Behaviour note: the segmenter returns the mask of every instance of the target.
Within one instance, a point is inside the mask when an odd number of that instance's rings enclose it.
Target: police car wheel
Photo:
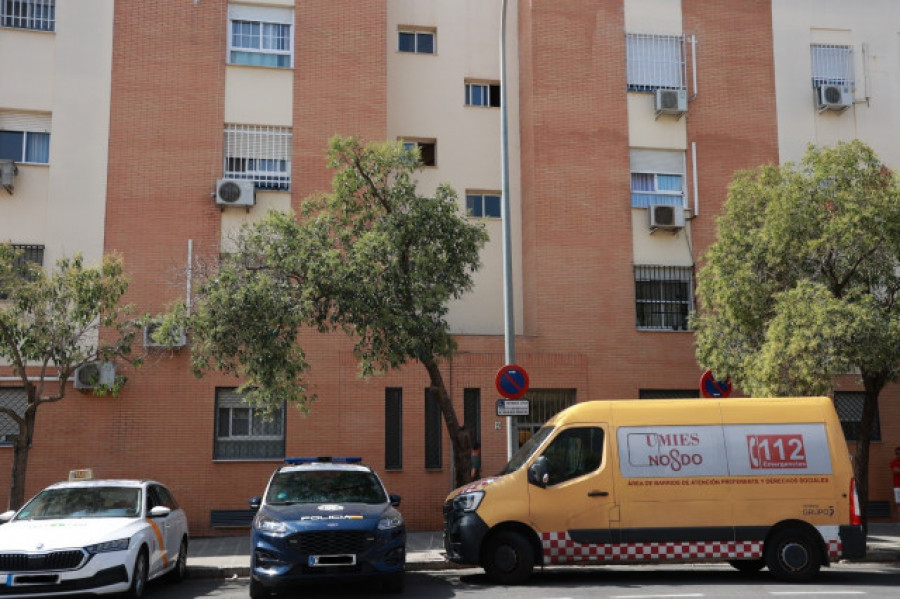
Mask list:
[[[486,544],[484,568],[489,579],[495,583],[512,585],[524,583],[531,575],[534,565],[534,550],[528,540],[518,533],[510,531],[501,531],[491,536]]]
[[[250,581],[249,592],[251,599],[266,599],[272,596],[270,589],[255,579],[251,577]]]
[[[383,584],[384,590],[391,593],[400,593],[404,590],[405,584],[405,577],[403,573],[392,575],[384,579]]]
[[[766,542],[766,564],[774,576],[780,580],[790,582],[803,582],[811,580],[819,571],[822,561],[821,554],[817,543],[805,531],[795,528],[787,528],[777,532]]]

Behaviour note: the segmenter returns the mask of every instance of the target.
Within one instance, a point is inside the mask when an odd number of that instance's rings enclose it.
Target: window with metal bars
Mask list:
[[[24,418],[27,401],[25,389],[21,387],[0,387],[0,406],[10,410]],[[19,434],[19,427],[15,420],[6,414],[0,412],[0,446],[11,444]]]
[[[385,388],[385,423],[384,427],[385,441],[385,470],[402,470],[402,388]]]
[[[265,409],[250,406],[234,388],[217,388],[216,394],[215,434],[213,458],[228,460],[283,458],[285,453],[284,406],[276,408],[268,414]]]
[[[256,189],[286,191],[290,190],[291,176],[292,129],[284,127],[245,125],[232,124],[226,126],[224,134],[224,179],[252,180]]]
[[[852,46],[822,44],[812,44],[811,49],[812,75],[812,86],[816,88],[826,85],[845,85],[852,86],[854,82],[853,67],[853,50]]]
[[[0,27],[4,27],[42,31],[55,31],[55,0],[0,0]]]
[[[686,74],[685,43],[684,36],[640,34],[626,34],[627,90],[632,91],[651,92],[657,89],[685,89]]]
[[[517,449],[526,443],[531,436],[538,431],[543,424],[558,412],[576,403],[576,389],[572,388],[555,389],[551,388],[530,388],[523,398],[529,401],[530,410],[528,416],[513,416],[513,425],[516,432]]]
[[[855,392],[839,391],[834,393],[834,405],[839,417],[846,441],[858,441],[860,425],[865,399],[865,392]],[[881,442],[880,417],[877,404],[876,409],[871,440]]]
[[[651,266],[641,265],[634,268],[637,324],[637,329],[648,330],[664,330],[687,331],[689,317],[693,310],[693,267],[659,266]]]
[[[425,389],[425,446],[424,450],[425,458],[425,468],[428,470],[442,469],[442,418],[440,406],[437,398],[431,389]]]
[[[45,246],[41,245],[27,244],[11,244],[11,247],[19,252],[13,264],[14,271],[20,276],[27,279],[32,279],[34,274],[28,267],[31,265],[43,266],[44,251]],[[8,294],[0,287],[0,300],[4,300],[8,298]]]

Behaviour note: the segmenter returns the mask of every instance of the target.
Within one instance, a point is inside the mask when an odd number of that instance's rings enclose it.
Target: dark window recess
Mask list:
[[[469,430],[474,432],[473,442],[481,442],[481,388],[466,388],[464,391],[464,426]]]
[[[385,421],[384,425],[385,437],[385,470],[399,470],[403,468],[402,459],[402,388],[385,388]]]
[[[692,399],[700,397],[699,388],[697,389],[639,389],[639,399]]]
[[[839,417],[846,441],[857,441],[859,437],[860,426],[865,398],[865,392],[839,392],[834,393],[834,404]],[[871,441],[881,441],[880,417],[877,404],[871,437]]]
[[[439,403],[437,398],[430,389],[425,389],[425,469],[442,469],[442,417]]]

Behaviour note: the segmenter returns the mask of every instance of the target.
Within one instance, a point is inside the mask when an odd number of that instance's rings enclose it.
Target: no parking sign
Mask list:
[[[732,385],[729,377],[723,380],[716,380],[711,370],[707,370],[702,376],[700,380],[700,389],[701,395],[705,398],[728,398],[732,390]]]

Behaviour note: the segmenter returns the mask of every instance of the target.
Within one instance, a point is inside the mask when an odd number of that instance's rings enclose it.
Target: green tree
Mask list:
[[[24,260],[20,252],[7,243],[0,246],[0,292],[4,293],[0,306],[0,359],[11,364],[14,375],[20,379],[26,395],[24,414],[0,405],[0,411],[18,425],[18,433],[15,437],[9,501],[9,509],[16,509],[23,504],[29,452],[32,445],[37,411],[40,405],[62,401],[68,389],[67,381],[77,368],[89,362],[108,362],[122,357],[137,366],[141,358],[131,358],[131,348],[135,335],[135,322],[124,318],[131,308],[118,304],[128,287],[121,259],[107,256],[98,267],[85,266],[81,255],[59,260],[52,274]],[[112,382],[98,382],[92,391],[96,394],[117,394],[126,378],[118,374]]]
[[[800,162],[766,166],[752,172],[737,173],[730,187],[723,214],[718,221],[718,239],[704,255],[705,264],[698,274],[699,311],[694,320],[698,361],[715,372],[729,375],[736,386],[752,396],[832,394],[836,377],[857,371],[866,395],[853,462],[863,516],[866,522],[869,451],[879,394],[887,383],[897,380],[900,369],[900,192],[897,178],[863,142],[855,141],[826,148],[810,146]]]
[[[192,333],[192,361],[197,374],[212,369],[234,374],[244,381],[240,389],[249,403],[262,407],[280,406],[285,400],[306,413],[315,397],[305,381],[310,366],[298,335],[309,328],[325,334],[341,330],[353,338],[362,376],[371,376],[418,361],[426,370],[454,449],[456,478],[462,485],[470,473],[469,434],[460,425],[440,369],[442,360],[451,356],[457,347],[446,320],[449,300],[463,296],[473,285],[472,273],[480,266],[479,252],[488,238],[484,226],[468,222],[459,212],[456,193],[446,184],[438,187],[433,198],[418,196],[413,176],[420,163],[418,154],[395,142],[363,144],[355,138],[334,137],[329,145],[328,166],[336,170],[331,193],[306,198],[299,215],[272,211],[258,222],[244,226],[234,241],[234,251],[200,283],[187,324]]]

